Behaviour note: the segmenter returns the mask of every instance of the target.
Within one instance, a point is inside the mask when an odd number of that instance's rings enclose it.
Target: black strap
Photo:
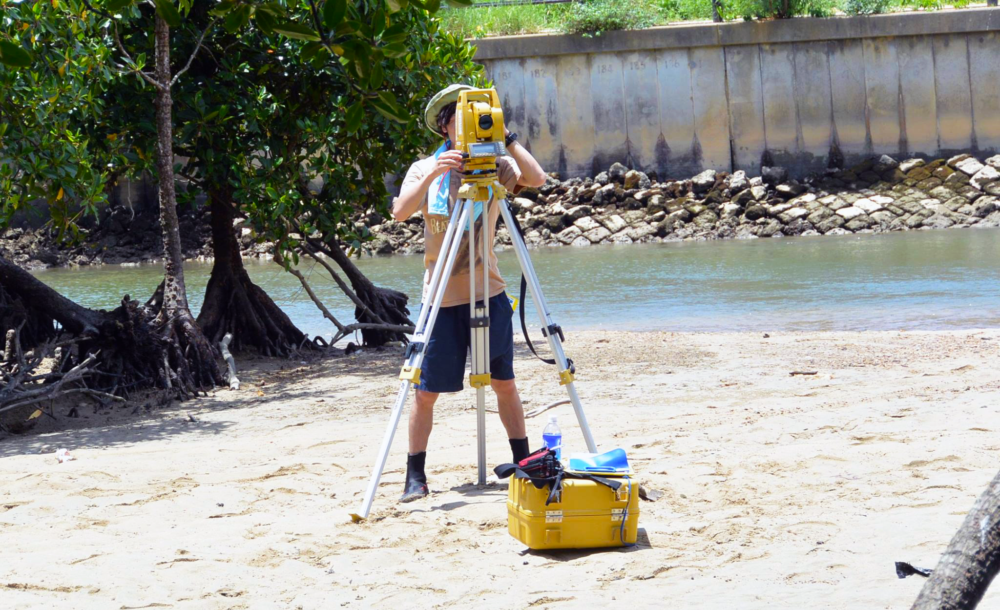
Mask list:
[[[553,502],[560,492],[563,479],[568,478],[589,480],[605,486],[616,492],[622,485],[621,481],[583,473],[568,472],[561,470],[553,477],[533,477],[514,464],[502,464],[494,468],[495,474],[501,479],[507,478],[512,475],[517,479],[528,479],[538,490],[549,485],[550,491],[545,503],[546,507]]]
[[[557,365],[556,359],[547,359],[540,356],[536,350],[531,340],[526,326],[525,313],[526,304],[527,282],[523,273],[522,273],[520,285],[519,298],[519,316],[523,335],[526,343],[530,350],[538,359],[547,364],[552,365]],[[523,242],[525,238],[524,232],[513,210],[508,204],[510,215],[514,226],[507,229],[515,229],[521,237]],[[555,325],[549,330],[554,334],[558,334],[561,340],[564,340],[562,329]],[[567,357],[567,362],[571,373],[576,374],[575,366],[572,360]]]

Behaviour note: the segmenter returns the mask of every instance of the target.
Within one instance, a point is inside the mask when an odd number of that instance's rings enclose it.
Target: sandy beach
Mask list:
[[[180,404],[98,413],[82,408],[79,418],[42,419],[30,433],[0,439],[0,608],[29,608],[482,608],[909,608],[924,580],[895,578],[894,560],[932,568],[979,493],[997,472],[1000,330],[939,332],[709,334],[579,332],[568,334],[567,349],[578,365],[578,386],[599,446],[626,448],[644,486],[665,492],[661,499],[640,504],[640,544],[626,550],[532,553],[506,533],[506,483],[476,488],[474,392],[441,398],[428,457],[431,497],[413,504],[397,505],[405,467],[406,429],[401,424],[370,520],[352,524],[396,393],[401,348],[328,359],[240,361],[243,388]],[[515,366],[527,410],[563,397],[552,368],[532,359],[518,342]],[[491,467],[510,458],[498,416],[489,415],[488,452]],[[585,448],[569,406],[556,408],[569,452]],[[545,415],[528,421],[532,445],[539,445]],[[59,464],[54,451],[68,448],[76,460]],[[981,606],[994,607],[1000,598],[995,586]]]

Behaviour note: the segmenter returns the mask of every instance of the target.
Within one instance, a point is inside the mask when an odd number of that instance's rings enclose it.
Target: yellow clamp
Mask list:
[[[402,367],[399,377],[400,380],[408,381],[417,386],[420,382],[420,375],[421,371],[420,368],[407,365]]]
[[[567,385],[574,382],[575,378],[574,374],[572,373],[570,369],[566,369],[559,373],[560,379],[560,385]]]
[[[470,374],[469,381],[470,379],[470,386],[477,389],[483,387],[490,385],[491,381],[491,373],[485,373],[483,374]]]

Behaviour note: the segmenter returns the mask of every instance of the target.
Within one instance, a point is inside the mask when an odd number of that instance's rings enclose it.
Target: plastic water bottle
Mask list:
[[[545,446],[555,452],[557,460],[561,459],[562,437],[561,431],[557,422],[557,417],[553,415],[549,417],[549,422],[543,430],[543,442]]]

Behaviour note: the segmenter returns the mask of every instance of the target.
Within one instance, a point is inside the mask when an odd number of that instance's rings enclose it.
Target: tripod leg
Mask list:
[[[446,285],[461,245],[461,237],[453,226],[462,226],[471,214],[472,205],[466,203],[455,207],[441,251],[447,253],[443,266],[439,259],[434,271],[428,293],[431,304],[429,311],[421,311],[411,344],[415,349],[409,350],[406,363],[403,368],[400,387],[370,480],[359,512],[351,514],[352,521],[358,522],[368,517],[392,443],[408,394],[410,385],[419,383],[419,374],[426,349],[426,340],[432,333],[444,294]]]
[[[509,233],[531,296],[536,306],[541,324],[560,370],[561,385],[565,385],[583,434],[589,452],[596,453],[597,448],[583,409],[582,404],[576,391],[572,374],[559,337],[556,333],[546,331],[555,325],[544,298],[539,281],[533,267],[526,245],[518,231],[510,229]],[[512,213],[506,200],[502,200],[498,203],[507,228],[515,226],[512,217]],[[522,302],[521,307],[526,306]]]

